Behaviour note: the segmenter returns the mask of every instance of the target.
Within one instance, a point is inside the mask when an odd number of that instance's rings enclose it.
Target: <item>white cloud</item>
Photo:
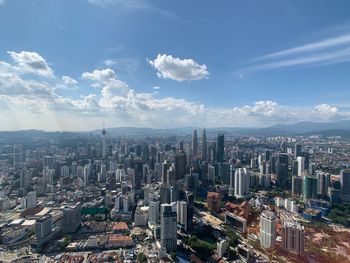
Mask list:
[[[119,8],[117,9],[121,9],[133,11],[140,11],[147,12],[151,14],[155,14],[168,18],[181,22],[185,23],[189,22],[186,20],[181,18],[174,13],[171,12],[160,8],[152,4],[152,1],[144,0],[88,0],[89,3],[100,7],[107,7],[114,6]]]
[[[115,73],[112,69],[108,68],[107,69],[99,70],[97,70],[97,69],[92,72],[85,72],[82,74],[82,78],[85,79],[97,81],[97,82],[106,81],[113,79],[116,77]]]
[[[26,73],[30,73],[35,74],[46,77],[53,77],[53,71],[48,65],[44,58],[37,53],[36,52],[22,51],[18,53],[17,53],[13,51],[8,51],[8,53],[12,58],[16,64],[15,67],[21,72]]]
[[[69,86],[74,86],[78,84],[78,81],[70,77],[71,76],[64,76],[66,75],[62,76],[62,79],[63,83]]]
[[[107,66],[112,66],[116,64],[116,62],[115,61],[110,59],[107,59],[103,61],[103,64]]]
[[[160,90],[160,87],[159,86],[155,86],[151,89],[158,90]]]
[[[146,9],[150,8],[150,7],[147,1],[143,0],[88,0],[89,3],[99,6],[106,7],[104,6],[115,5],[119,5],[127,8],[134,9]]]
[[[344,33],[335,37],[331,37],[317,41],[298,46],[261,56],[251,60],[247,67],[236,71],[237,75],[244,73],[282,68],[296,66],[321,66],[341,63],[350,62],[350,33]]]
[[[158,54],[156,58],[147,62],[151,65],[158,71],[157,74],[159,78],[170,79],[178,81],[193,80],[198,80],[203,79],[208,77],[209,73],[205,64],[201,65],[192,59],[182,59],[173,57],[172,55]]]
[[[13,65],[0,60],[0,100],[1,110],[6,114],[0,114],[0,129],[21,129],[36,128],[52,130],[71,130],[94,129],[96,124],[103,118],[108,120],[110,126],[142,126],[167,128],[206,124],[206,127],[240,126],[245,127],[267,126],[279,123],[294,123],[300,121],[314,121],[337,120],[350,118],[350,112],[342,111],[334,106],[327,104],[322,104],[311,107],[293,107],[281,105],[273,101],[259,101],[251,105],[221,108],[217,107],[209,107],[199,102],[171,97],[165,97],[161,98],[155,97],[155,92],[150,93],[138,92],[129,87],[127,83],[118,79],[116,73],[111,69],[98,69],[82,74],[83,78],[91,80],[93,85],[99,85],[93,93],[76,97],[58,95],[56,87],[70,82],[76,86],[80,85],[64,75],[61,79],[49,79],[51,83],[44,77],[33,80],[17,71],[17,64]],[[153,88],[157,91],[158,87]]]

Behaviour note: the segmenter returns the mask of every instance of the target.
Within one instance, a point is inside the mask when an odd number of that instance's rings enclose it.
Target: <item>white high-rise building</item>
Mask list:
[[[35,208],[37,205],[37,195],[35,191],[32,191],[27,193],[27,208]]]
[[[226,253],[228,246],[229,248],[229,243],[227,239],[222,239],[217,242],[217,254],[220,258],[224,256],[223,255]]]
[[[299,156],[298,158],[297,156],[298,168],[298,176],[302,176],[304,175],[305,167],[304,168],[305,164],[305,158],[301,156]]]
[[[260,220],[260,245],[265,248],[270,248],[275,244],[276,238],[276,217],[273,211],[265,210],[261,213]]]
[[[178,201],[177,204],[177,222],[182,225],[184,230],[187,231],[187,208],[188,210],[187,202],[183,201]]]
[[[236,198],[240,198],[245,196],[249,194],[250,192],[250,172],[245,168],[240,168],[236,170],[235,175],[234,194]]]
[[[86,186],[89,180],[91,173],[91,166],[90,164],[86,164],[84,167],[84,178],[83,178],[85,186]]]
[[[160,230],[161,238],[161,246],[163,249],[164,247],[167,252],[175,251],[177,247],[177,213],[173,211],[173,206],[170,204],[162,204],[161,207],[161,232]]]

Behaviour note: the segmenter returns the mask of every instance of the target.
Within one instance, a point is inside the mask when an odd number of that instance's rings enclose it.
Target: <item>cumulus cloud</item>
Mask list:
[[[293,107],[281,105],[274,101],[260,101],[247,105],[223,108],[206,106],[199,102],[179,98],[169,97],[157,98],[154,93],[138,92],[133,89],[125,82],[117,78],[117,74],[111,69],[97,69],[82,74],[83,79],[92,81],[91,85],[99,85],[95,92],[77,97],[65,96],[57,94],[57,86],[70,84],[80,86],[75,80],[68,76],[60,78],[43,78],[30,79],[17,70],[17,63],[12,64],[4,61],[0,61],[0,105],[6,105],[0,109],[9,113],[0,115],[0,123],[3,127],[21,129],[34,128],[70,130],[94,129],[96,124],[101,118],[109,120],[111,126],[142,126],[170,128],[193,125],[194,121],[198,125],[204,124],[208,127],[239,126],[246,127],[268,126],[278,123],[294,123],[300,121],[315,121],[336,120],[350,118],[350,113],[342,111],[336,107],[328,104],[323,104],[307,107]],[[159,87],[154,87],[155,91]]]
[[[157,70],[157,75],[159,78],[170,79],[178,81],[193,80],[198,80],[206,78],[209,76],[209,72],[207,71],[207,67],[205,64],[201,65],[192,59],[182,59],[171,56],[173,55],[158,54],[154,60],[148,60],[149,64]]]
[[[107,69],[99,70],[97,70],[97,69],[92,72],[85,72],[82,74],[82,78],[84,79],[93,80],[99,82],[107,81],[115,78],[116,76],[115,72],[112,69],[108,68]]]
[[[69,86],[74,86],[78,84],[78,81],[69,76],[64,76],[66,75],[62,76],[62,79],[63,83]]]
[[[16,63],[16,67],[20,72],[36,74],[41,76],[48,77],[52,77],[54,76],[53,71],[48,65],[44,58],[37,53],[36,52],[22,51],[18,53],[14,51],[8,51],[8,53],[14,61]]]

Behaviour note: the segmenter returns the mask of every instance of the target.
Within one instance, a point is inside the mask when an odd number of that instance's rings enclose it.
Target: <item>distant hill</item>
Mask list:
[[[320,134],[326,136],[338,136],[350,138],[350,120],[341,120],[343,121],[327,122],[301,122],[293,124],[278,124],[270,127],[262,128],[227,127],[210,128],[206,128],[207,135],[214,136],[218,133],[223,133],[228,135],[245,136],[276,136],[280,135],[284,136],[289,135],[301,135]],[[107,128],[108,136],[172,136],[185,135],[191,135],[193,131],[194,127],[186,127],[169,129],[140,127],[118,127],[114,128]],[[43,137],[61,136],[71,134],[85,134],[92,133],[96,135],[100,134],[101,130],[88,131],[84,132],[47,132],[40,130],[24,130],[20,131],[0,131],[0,141],[9,138]],[[202,128],[196,127],[199,138],[200,137]]]

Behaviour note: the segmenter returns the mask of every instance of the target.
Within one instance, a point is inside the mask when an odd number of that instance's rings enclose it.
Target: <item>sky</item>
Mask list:
[[[350,119],[350,2],[346,0],[327,1],[323,0],[291,0],[241,1],[177,0],[0,0],[0,130],[42,129],[50,131],[61,130],[75,131],[100,129],[105,121],[106,128],[123,126],[164,128],[185,127],[267,127],[272,125],[312,121],[322,122]]]

